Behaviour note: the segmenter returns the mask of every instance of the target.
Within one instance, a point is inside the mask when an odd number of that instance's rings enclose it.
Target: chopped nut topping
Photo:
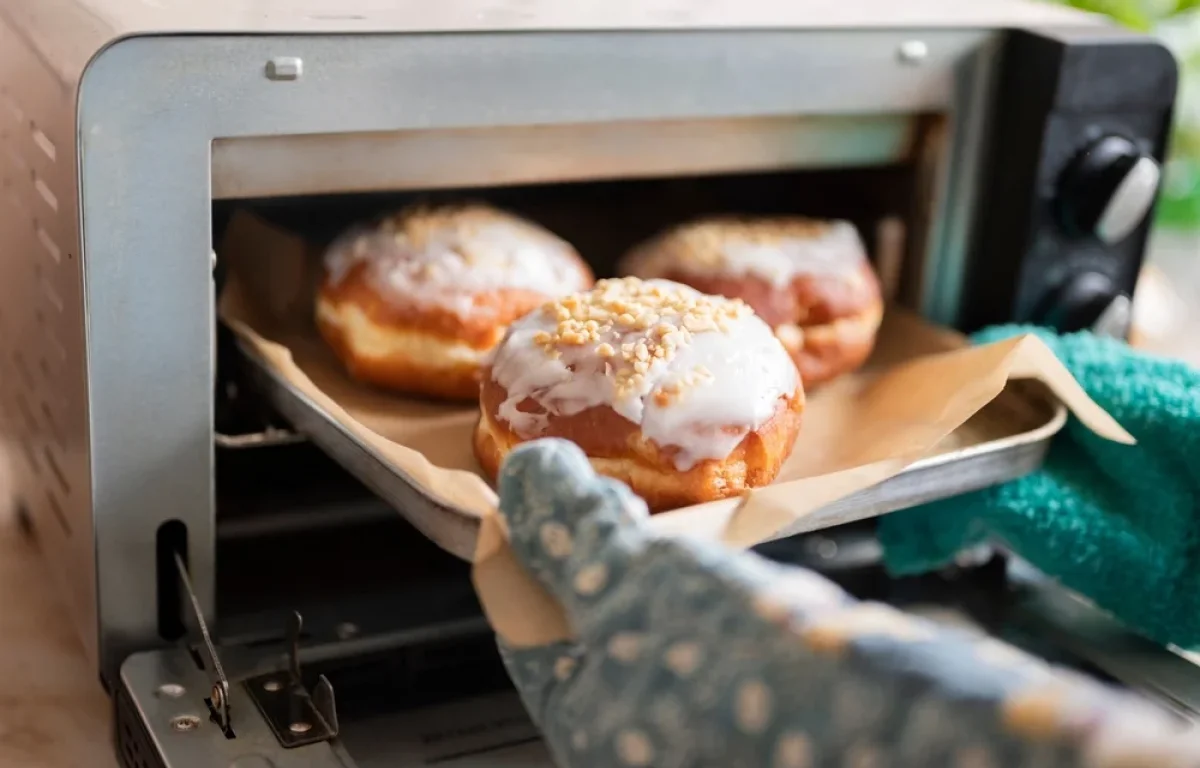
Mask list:
[[[642,389],[652,366],[668,363],[696,333],[729,331],[731,322],[750,314],[751,310],[743,301],[696,294],[686,289],[647,283],[631,277],[599,281],[592,291],[568,296],[545,304],[542,309],[544,316],[557,322],[554,331],[536,333],[533,341],[549,354],[564,346],[584,346],[594,343],[597,356],[611,361],[618,397],[625,397]],[[681,379],[683,386],[694,386],[712,377],[707,371],[691,371]],[[680,385],[675,383],[673,391],[664,388],[655,394],[655,401],[661,403],[678,395]]]

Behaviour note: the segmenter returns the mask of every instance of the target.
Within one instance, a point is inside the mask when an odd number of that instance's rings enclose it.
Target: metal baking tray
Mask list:
[[[808,515],[776,535],[777,539],[847,523],[1000,484],[1037,470],[1043,461],[1051,439],[1065,424],[1068,410],[1038,381],[1011,382],[1005,392],[959,430],[935,455],[918,461],[892,478],[839,500]],[[339,422],[282,378],[252,351],[239,344],[245,358],[248,381],[296,431],[303,434],[396,510],[421,532],[445,550],[467,561],[473,556],[478,528],[477,518],[430,498],[408,477],[394,469],[373,450],[348,432]]]

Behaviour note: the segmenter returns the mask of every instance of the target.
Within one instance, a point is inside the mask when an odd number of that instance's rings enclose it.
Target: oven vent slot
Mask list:
[[[186,633],[182,592],[174,559],[177,552],[187,565],[188,543],[186,525],[178,520],[170,520],[160,526],[156,534],[156,581],[159,636],[165,641],[174,642],[182,638]]]
[[[56,541],[72,540],[73,485],[78,485],[76,466],[67,452],[71,401],[66,389],[71,379],[65,369],[66,349],[61,337],[70,292],[77,275],[62,243],[74,213],[63,202],[71,196],[62,185],[56,143],[43,127],[48,124],[47,114],[37,100],[24,101],[24,92],[0,82],[0,232],[4,233],[0,264],[0,356],[0,397],[4,418],[4,439],[21,447],[11,490],[30,507],[31,517]],[[0,53],[20,42],[6,40]]]
[[[127,691],[122,687],[115,695],[115,738],[124,768],[166,768],[139,711]]]

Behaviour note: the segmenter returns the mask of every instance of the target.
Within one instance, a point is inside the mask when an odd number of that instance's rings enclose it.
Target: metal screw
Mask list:
[[[344,622],[337,625],[336,630],[336,636],[341,640],[348,640],[358,635],[360,630],[356,624],[349,622]]]
[[[283,56],[270,59],[266,66],[266,75],[270,80],[279,81],[293,81],[299,79],[303,71],[303,61],[298,57]]]
[[[181,715],[174,718],[170,721],[171,728],[178,732],[186,732],[194,730],[200,725],[200,718],[193,715]]]
[[[897,50],[897,57],[901,63],[911,65],[917,65],[924,61],[927,57],[929,52],[928,47],[924,41],[918,40],[909,40],[902,43]]]
[[[170,698],[179,698],[183,696],[186,691],[184,687],[178,684],[170,683],[160,685],[157,691],[159,695]]]
[[[838,544],[830,539],[820,538],[816,544],[815,548],[819,557],[826,560],[834,558],[838,553]]]
[[[282,689],[282,685],[279,681],[275,680],[268,680],[263,684],[263,688],[269,692],[277,692]]]
[[[312,726],[310,723],[300,721],[294,722],[289,725],[289,729],[292,733],[299,734],[303,734],[311,730]]]

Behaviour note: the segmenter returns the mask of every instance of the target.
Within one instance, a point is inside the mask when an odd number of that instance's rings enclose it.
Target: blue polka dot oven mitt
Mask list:
[[[645,504],[620,483],[596,476],[580,449],[562,440],[540,440],[513,450],[499,480],[501,522],[522,575],[562,609],[571,639],[533,645],[500,638],[501,653],[525,705],[562,768],[617,766],[756,768],[951,766],[959,768],[1011,768],[1017,766],[1200,766],[1200,744],[1172,720],[1131,697],[1045,663],[998,642],[943,628],[883,605],[858,602],[820,576],[711,543],[662,537],[649,529]]]

